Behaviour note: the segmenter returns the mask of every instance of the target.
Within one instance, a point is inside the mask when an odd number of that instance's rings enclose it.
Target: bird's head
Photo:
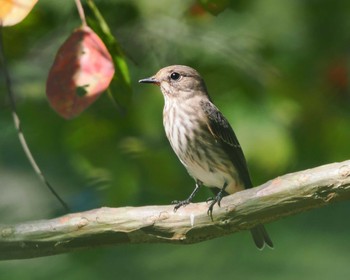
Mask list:
[[[182,100],[190,98],[194,96],[202,95],[207,97],[207,92],[205,84],[199,73],[194,69],[190,67],[182,65],[173,65],[161,69],[152,77],[139,80],[140,83],[151,83],[160,86],[162,92],[166,100],[167,99],[175,99]]]

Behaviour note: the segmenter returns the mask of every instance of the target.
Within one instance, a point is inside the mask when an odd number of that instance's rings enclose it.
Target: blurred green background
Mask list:
[[[186,198],[193,188],[193,182],[173,153],[163,132],[162,121],[163,98],[158,88],[136,83],[141,78],[151,76],[162,67],[173,64],[184,64],[196,68],[203,76],[213,100],[230,121],[236,132],[246,155],[254,183],[260,184],[279,175],[350,158],[350,93],[349,89],[350,43],[350,1],[282,1],[278,0],[244,1],[219,0],[215,1],[108,1],[95,1],[126,54],[132,82],[132,93],[122,90],[113,93],[122,96],[120,108],[116,109],[106,94],[76,119],[68,121],[62,119],[50,108],[45,95],[45,84],[48,72],[59,46],[80,23],[73,1],[40,1],[31,13],[22,23],[4,30],[5,47],[24,133],[35,157],[50,182],[76,212],[103,206],[115,207],[160,204],[168,204],[172,200]],[[29,260],[7,261],[0,262],[0,279],[164,279],[211,279],[216,278],[255,279],[345,279],[349,277],[350,238],[349,203],[340,203],[281,220],[267,226],[276,248],[256,251],[248,231],[190,246],[158,245],[126,245]],[[53,217],[63,214],[60,206],[38,179],[24,155],[13,125],[10,108],[2,78],[0,84],[0,223],[12,223]],[[205,200],[209,192],[201,191],[196,201]]]

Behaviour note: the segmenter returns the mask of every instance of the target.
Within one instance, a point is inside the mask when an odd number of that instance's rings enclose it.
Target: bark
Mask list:
[[[172,205],[162,206],[153,206],[110,208],[105,207],[84,212],[70,214],[53,219],[33,221],[10,225],[0,225],[0,260],[31,258],[58,254],[96,247],[115,245],[125,243],[161,243],[184,244],[195,243],[249,229],[260,223],[268,223],[290,215],[306,211],[312,208],[321,207],[339,201],[350,199],[350,160],[342,162],[330,164],[282,176],[268,182],[256,188],[245,190],[223,198],[221,207],[215,206],[213,213],[213,221],[207,214],[208,204],[204,202],[191,204],[174,212]]]

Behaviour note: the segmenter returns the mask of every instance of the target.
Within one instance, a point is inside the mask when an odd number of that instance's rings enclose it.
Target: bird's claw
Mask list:
[[[207,211],[207,215],[210,216],[211,220],[213,221],[213,215],[212,217],[213,208],[214,204],[211,203]]]
[[[207,215],[211,217],[211,220],[213,220],[213,218],[212,214],[214,205],[217,204],[220,208],[221,206],[221,202],[222,196],[223,198],[222,192],[220,192],[214,197],[209,197],[206,201],[207,203],[210,202],[210,204],[207,211]]]
[[[171,204],[176,204],[174,208],[174,212],[176,212],[180,207],[188,205],[191,201],[190,201],[187,199],[182,201],[176,200],[172,201]]]

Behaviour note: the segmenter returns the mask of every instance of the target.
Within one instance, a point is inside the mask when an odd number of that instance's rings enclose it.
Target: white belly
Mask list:
[[[205,186],[210,187],[215,187],[221,189],[226,185],[225,191],[231,194],[244,189],[244,187],[241,183],[237,174],[234,168],[221,165],[217,168],[210,169],[205,163],[205,161],[201,162],[201,164],[197,164],[192,162],[189,164],[187,164],[181,160],[181,161],[186,168],[189,173],[194,179],[202,182]],[[222,171],[221,168],[225,168]]]
[[[229,182],[233,180],[233,178],[226,173],[221,172],[217,170],[213,171],[210,172],[209,169],[205,169],[197,164],[192,164],[188,166],[184,164],[190,175],[194,178],[199,180],[205,185],[209,187],[214,187],[221,188],[225,185],[224,184]]]

